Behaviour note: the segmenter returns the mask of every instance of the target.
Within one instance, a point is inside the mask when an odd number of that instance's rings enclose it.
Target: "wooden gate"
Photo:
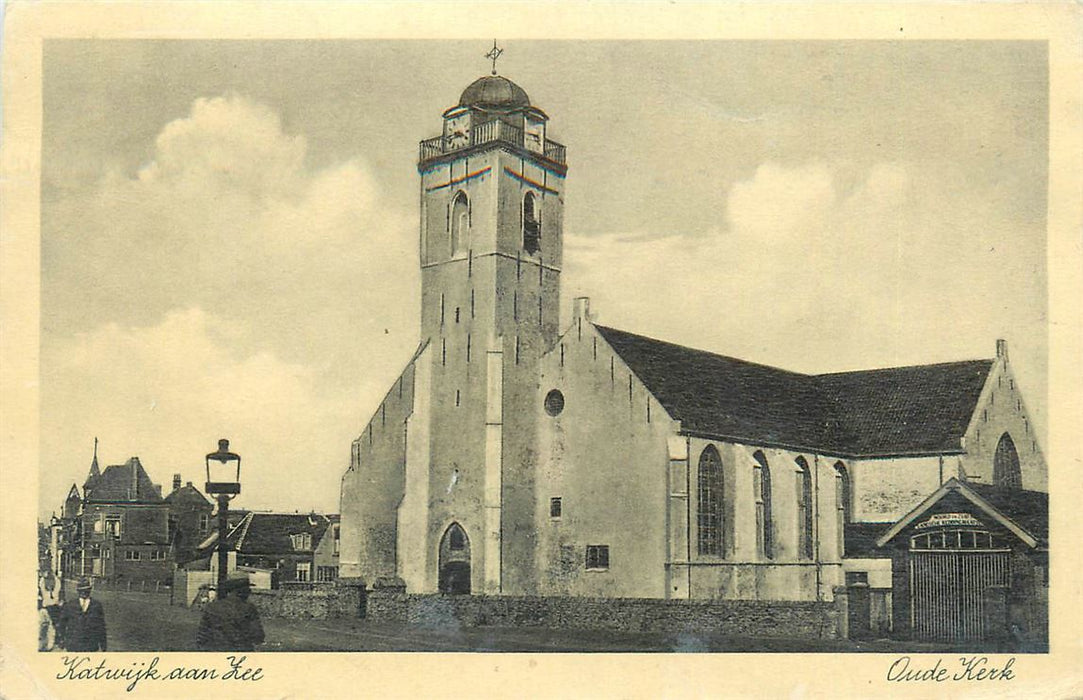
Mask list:
[[[910,563],[911,618],[915,638],[933,640],[977,640],[986,637],[986,612],[984,607],[987,588],[1008,587],[1010,580],[1009,551],[992,549],[993,541],[986,539],[987,549],[973,546],[982,534],[989,538],[987,533],[960,533],[970,539],[971,548],[957,548],[950,545],[959,541],[955,532],[934,534],[934,549],[926,549],[929,545],[929,534],[911,541]]]

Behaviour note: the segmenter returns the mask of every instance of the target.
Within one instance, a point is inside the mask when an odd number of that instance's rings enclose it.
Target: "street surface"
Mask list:
[[[363,619],[299,620],[264,618],[263,623],[267,641],[260,651],[405,651],[438,652],[469,651],[496,652],[864,652],[897,653],[905,651],[950,651],[950,647],[934,647],[894,641],[801,640],[789,638],[740,638],[720,636],[702,638],[683,633],[642,633],[535,628],[459,627],[429,627],[371,623]],[[201,614],[199,610],[169,605],[169,594],[105,591],[94,591],[105,609],[109,651],[192,651]]]

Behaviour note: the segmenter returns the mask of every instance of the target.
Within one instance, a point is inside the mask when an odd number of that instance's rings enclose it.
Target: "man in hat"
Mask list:
[[[84,576],[77,584],[78,600],[69,602],[63,606],[62,617],[62,631],[64,647],[69,651],[90,652],[107,650],[106,624],[103,608],[100,602],[91,598],[91,581]]]
[[[251,590],[248,575],[239,574],[229,577],[216,599],[208,603],[204,610],[196,640],[197,648],[206,651],[252,651],[264,641],[264,633],[256,607],[247,601]]]

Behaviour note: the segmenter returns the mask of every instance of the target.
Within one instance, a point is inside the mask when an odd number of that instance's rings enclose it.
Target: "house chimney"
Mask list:
[[[1005,339],[997,339],[996,344],[996,356],[1006,361],[1008,360],[1008,353],[1007,344]]]
[[[175,492],[180,489],[181,485],[181,473],[174,473],[173,480],[172,491]]]
[[[590,298],[585,296],[573,298],[573,319],[578,320],[582,318],[591,321],[592,317],[590,313]]]
[[[138,499],[139,495],[138,482],[138,474],[139,462],[138,457],[132,457],[131,461],[132,469],[132,479],[131,492],[133,495],[133,500]]]

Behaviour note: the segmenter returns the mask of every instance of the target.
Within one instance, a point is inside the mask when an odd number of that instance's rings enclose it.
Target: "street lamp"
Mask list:
[[[228,531],[228,508],[230,498],[240,493],[240,456],[229,451],[229,441],[221,438],[218,442],[218,450],[206,455],[207,481],[205,487],[206,493],[217,497],[218,515],[218,565],[217,588],[220,597],[227,579],[228,555],[227,535]],[[230,465],[231,461],[235,463],[235,471]],[[217,463],[212,468],[212,462]]]

